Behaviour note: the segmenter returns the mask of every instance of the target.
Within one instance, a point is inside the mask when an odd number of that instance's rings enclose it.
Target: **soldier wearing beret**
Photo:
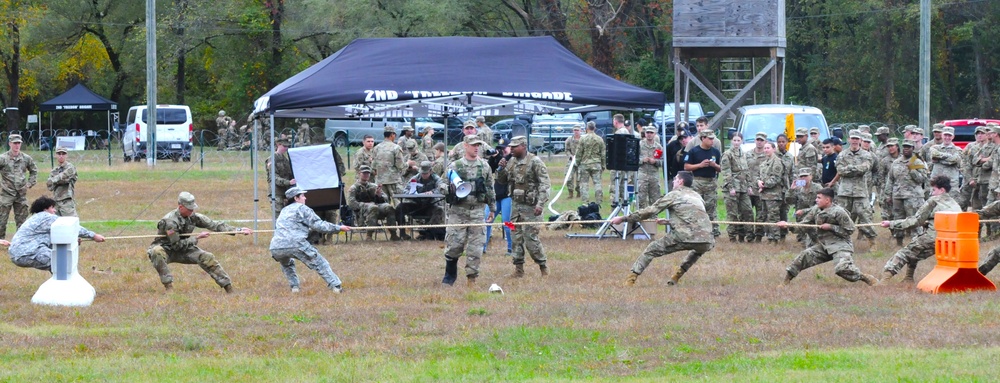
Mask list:
[[[21,151],[22,139],[19,134],[10,134],[9,139],[10,150],[0,155],[0,188],[2,192],[0,196],[0,239],[5,238],[7,222],[10,211],[14,211],[16,227],[20,228],[29,215],[29,208],[26,197],[27,190],[36,184],[37,176],[37,168],[32,158]]]

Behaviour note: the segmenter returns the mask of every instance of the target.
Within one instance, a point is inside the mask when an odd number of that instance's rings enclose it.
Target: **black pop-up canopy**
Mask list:
[[[111,135],[111,115],[113,111],[117,112],[117,103],[101,96],[97,94],[82,84],[78,84],[56,97],[44,102],[40,106],[40,112],[49,112],[49,129],[52,130],[52,113],[65,111],[76,112],[105,111],[108,123],[106,129],[109,138]],[[41,123],[39,123],[39,147],[41,147],[42,135]],[[111,163],[110,144],[108,148],[109,162],[109,167]]]
[[[479,116],[575,112],[612,109],[627,110],[658,110],[664,107],[665,95],[616,80],[592,68],[549,36],[522,38],[447,37],[358,39],[329,57],[278,85],[255,102],[255,114],[272,114],[277,117],[347,118],[360,117],[436,117],[460,115]]]

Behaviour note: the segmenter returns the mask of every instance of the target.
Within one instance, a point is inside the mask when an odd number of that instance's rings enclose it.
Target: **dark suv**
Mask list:
[[[668,139],[674,135],[676,120],[674,103],[667,103],[664,110],[659,110],[654,113],[653,118],[653,122],[660,132],[660,134],[665,135]],[[705,112],[701,104],[696,102],[691,102],[689,105],[689,113],[687,113],[687,117],[689,133],[694,133],[693,129],[698,118],[703,116],[707,118],[712,118],[715,114],[714,112]],[[681,108],[685,107],[682,103]],[[684,113],[683,108],[681,113]]]

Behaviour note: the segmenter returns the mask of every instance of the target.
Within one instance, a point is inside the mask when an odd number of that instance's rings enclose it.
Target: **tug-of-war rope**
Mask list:
[[[602,224],[610,221],[608,219],[598,220],[563,221],[553,222],[509,222],[454,224],[403,225],[383,226],[352,226],[351,231],[403,229],[424,229],[458,227],[470,227],[505,226],[513,230],[518,226],[561,224],[571,225],[584,224]],[[727,221],[710,221],[716,224],[759,226],[779,226],[773,222],[749,222]],[[121,236],[105,237],[105,240],[128,239],[155,238],[164,237],[166,235],[135,235],[131,236]],[[821,225],[811,224],[803,224],[788,222],[785,227],[794,228],[819,228]],[[881,222],[865,224],[856,224],[855,227],[881,227]],[[225,232],[209,232],[213,234],[242,234],[242,231],[227,231]],[[991,219],[989,220],[980,220],[979,223],[1000,223],[1000,219]],[[272,230],[254,230],[254,233],[266,233],[276,231]],[[180,234],[183,237],[200,235],[200,233]],[[658,220],[644,220],[643,222],[655,222]]]

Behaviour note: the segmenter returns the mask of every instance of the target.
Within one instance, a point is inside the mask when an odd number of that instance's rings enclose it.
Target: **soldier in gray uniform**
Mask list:
[[[273,161],[274,165],[274,177],[275,191],[273,195],[269,195],[276,216],[284,206],[285,199],[281,197],[285,192],[289,188],[296,185],[296,181],[293,174],[290,159],[287,150],[290,145],[289,139],[285,138],[278,138],[274,141],[276,146],[274,155],[266,160],[265,164],[269,170]],[[271,176],[271,172],[267,171],[269,186],[272,181]]]
[[[935,254],[936,231],[934,225],[934,217],[937,212],[962,212],[960,206],[949,194],[951,187],[950,180],[945,176],[937,176],[930,179],[931,193],[932,197],[923,204],[914,216],[890,221],[882,221],[880,226],[900,231],[916,227],[925,227],[924,232],[911,240],[909,244],[897,251],[886,264],[879,285],[884,284],[898,274],[904,265],[910,265],[915,271],[916,263]],[[908,267],[908,272],[903,282],[913,282],[913,273]]]
[[[336,293],[342,293],[341,281],[337,275],[333,272],[329,263],[307,239],[310,231],[326,233],[333,233],[350,231],[351,227],[344,225],[338,225],[323,221],[312,209],[305,205],[306,198],[305,191],[297,187],[292,187],[286,191],[285,195],[289,200],[277,219],[274,234],[270,243],[269,248],[272,258],[281,265],[282,271],[288,280],[292,292],[296,293],[300,291],[299,279],[295,269],[294,259],[302,262],[309,268],[317,272],[326,282],[329,289]]]
[[[19,228],[29,215],[29,209],[26,197],[27,191],[36,184],[37,176],[37,168],[32,158],[21,150],[22,140],[20,134],[10,134],[9,139],[10,150],[0,155],[0,206],[0,239],[5,239],[7,223],[10,212],[14,211],[16,227]]]
[[[861,149],[862,136],[859,131],[853,129],[850,133],[850,145],[849,149],[841,152],[837,158],[837,173],[840,177],[838,184],[837,203],[850,214],[851,218],[859,224],[866,224],[871,222],[871,216],[869,187],[866,182],[866,175],[870,173],[873,166],[873,155]],[[859,230],[869,241],[870,246],[874,244],[874,239],[877,235],[871,227],[864,227]]]
[[[671,229],[661,237],[650,243],[632,266],[631,273],[625,281],[626,286],[634,285],[637,279],[651,262],[655,258],[679,251],[689,250],[688,254],[667,283],[672,286],[695,264],[702,255],[714,248],[715,238],[712,233],[712,224],[709,216],[705,211],[704,202],[699,193],[692,189],[694,175],[688,171],[679,171],[673,181],[673,189],[656,201],[653,205],[635,212],[626,217],[616,216],[611,221],[614,225],[624,222],[635,223],[656,216],[663,210],[667,210],[669,219],[657,218],[657,224],[669,225]]]
[[[467,196],[460,198],[455,195],[454,185],[449,184],[448,203],[452,206],[447,211],[447,225],[478,224],[492,221],[495,214],[496,201],[494,187],[494,174],[486,160],[479,158],[480,147],[484,143],[474,135],[467,135],[463,140],[464,157],[449,164],[446,172],[453,172],[464,181],[474,184],[472,193]],[[479,272],[480,259],[485,245],[485,228],[480,226],[466,226],[464,227],[447,227],[445,236],[446,250],[444,255],[446,263],[445,274],[442,280],[442,284],[453,285],[457,277],[457,268],[458,258],[464,253],[466,257],[466,273],[468,286],[474,286]],[[485,216],[484,203],[489,210],[489,216]]]
[[[941,144],[933,146],[929,151],[929,159],[931,163],[931,178],[941,175],[947,176],[951,180],[959,180],[962,152],[952,141],[954,137],[954,128],[950,127],[943,127],[941,135],[942,139]],[[962,186],[956,181],[956,188],[952,188],[949,192],[956,201],[961,201],[960,187]]]
[[[388,225],[396,225],[396,210],[389,202],[391,197],[378,185],[369,181],[371,170],[368,166],[363,166],[359,169],[357,181],[350,188],[347,195],[347,204],[358,216],[358,221],[367,226],[376,226],[379,219],[385,220]],[[400,240],[396,229],[390,229],[391,240]],[[370,229],[367,233],[367,239],[372,240],[375,232]]]
[[[61,147],[56,149],[56,157],[58,164],[51,172],[46,182],[47,187],[53,194],[53,198],[56,202],[56,214],[60,216],[77,216],[74,198],[74,186],[77,179],[77,172],[74,165],[67,161],[68,148]]]
[[[527,139],[524,135],[512,138],[508,146],[511,151],[512,158],[500,160],[500,169],[497,174],[497,182],[509,185],[512,202],[511,222],[539,222],[543,207],[549,200],[550,181],[546,166],[536,155],[527,152]],[[514,278],[524,277],[524,253],[527,252],[539,267],[542,276],[548,275],[547,261],[545,253],[538,236],[539,229],[538,225],[521,225],[512,231],[513,247],[513,263],[515,267]]]
[[[876,283],[875,277],[861,272],[853,261],[854,248],[850,238],[855,229],[854,223],[845,209],[834,203],[835,192],[828,187],[817,192],[816,204],[806,213],[800,222],[804,224],[813,224],[820,225],[817,231],[817,243],[801,252],[786,269],[786,275],[780,286],[786,286],[802,271],[814,266],[831,261],[835,262],[835,273],[842,278],[851,282],[862,281],[869,285]],[[787,222],[779,221],[778,227],[787,227]]]
[[[603,139],[595,134],[596,126],[593,121],[589,121],[586,126],[587,133],[580,140],[579,151],[576,157],[579,168],[578,172],[580,185],[581,199],[584,203],[591,202],[603,203],[602,173],[606,167],[606,146]],[[589,195],[591,190],[594,190],[594,196]]]
[[[375,181],[391,199],[393,195],[401,193],[402,176],[407,167],[406,157],[400,147],[392,141],[396,135],[394,128],[391,126],[385,126],[384,131],[384,140],[374,148],[373,170],[375,175]]]
[[[229,276],[223,269],[213,254],[198,248],[198,240],[209,236],[210,232],[204,231],[196,235],[191,235],[195,228],[202,228],[217,232],[231,232],[238,231],[245,235],[253,234],[250,228],[237,228],[222,222],[214,221],[206,216],[195,212],[198,207],[192,194],[187,192],[180,192],[178,199],[178,208],[166,214],[157,224],[158,236],[147,250],[147,255],[160,277],[161,282],[167,290],[172,290],[173,277],[167,263],[197,264],[212,277],[219,286],[224,288],[230,294],[233,290]]]
[[[354,170],[357,174],[359,168],[364,165],[365,166],[373,167],[374,155],[374,138],[370,135],[365,135],[363,138],[363,147],[356,152],[354,159]]]
[[[0,242],[10,246],[9,255],[12,262],[19,267],[29,267],[47,271],[51,271],[52,246],[51,239],[51,226],[60,217],[56,214],[56,201],[46,196],[42,196],[33,201],[30,211],[33,215],[26,220],[22,226],[15,234],[10,242]],[[104,242],[104,237],[80,226],[78,237],[92,239],[96,242]]]
[[[653,126],[648,126],[643,129],[644,135],[644,139],[640,141],[639,147],[640,151],[639,157],[640,161],[638,172],[636,190],[637,199],[636,203],[638,208],[642,208],[650,206],[662,196],[659,179],[662,173],[663,160],[662,162],[663,149],[656,137],[656,128]],[[659,157],[655,154],[659,151]]]

